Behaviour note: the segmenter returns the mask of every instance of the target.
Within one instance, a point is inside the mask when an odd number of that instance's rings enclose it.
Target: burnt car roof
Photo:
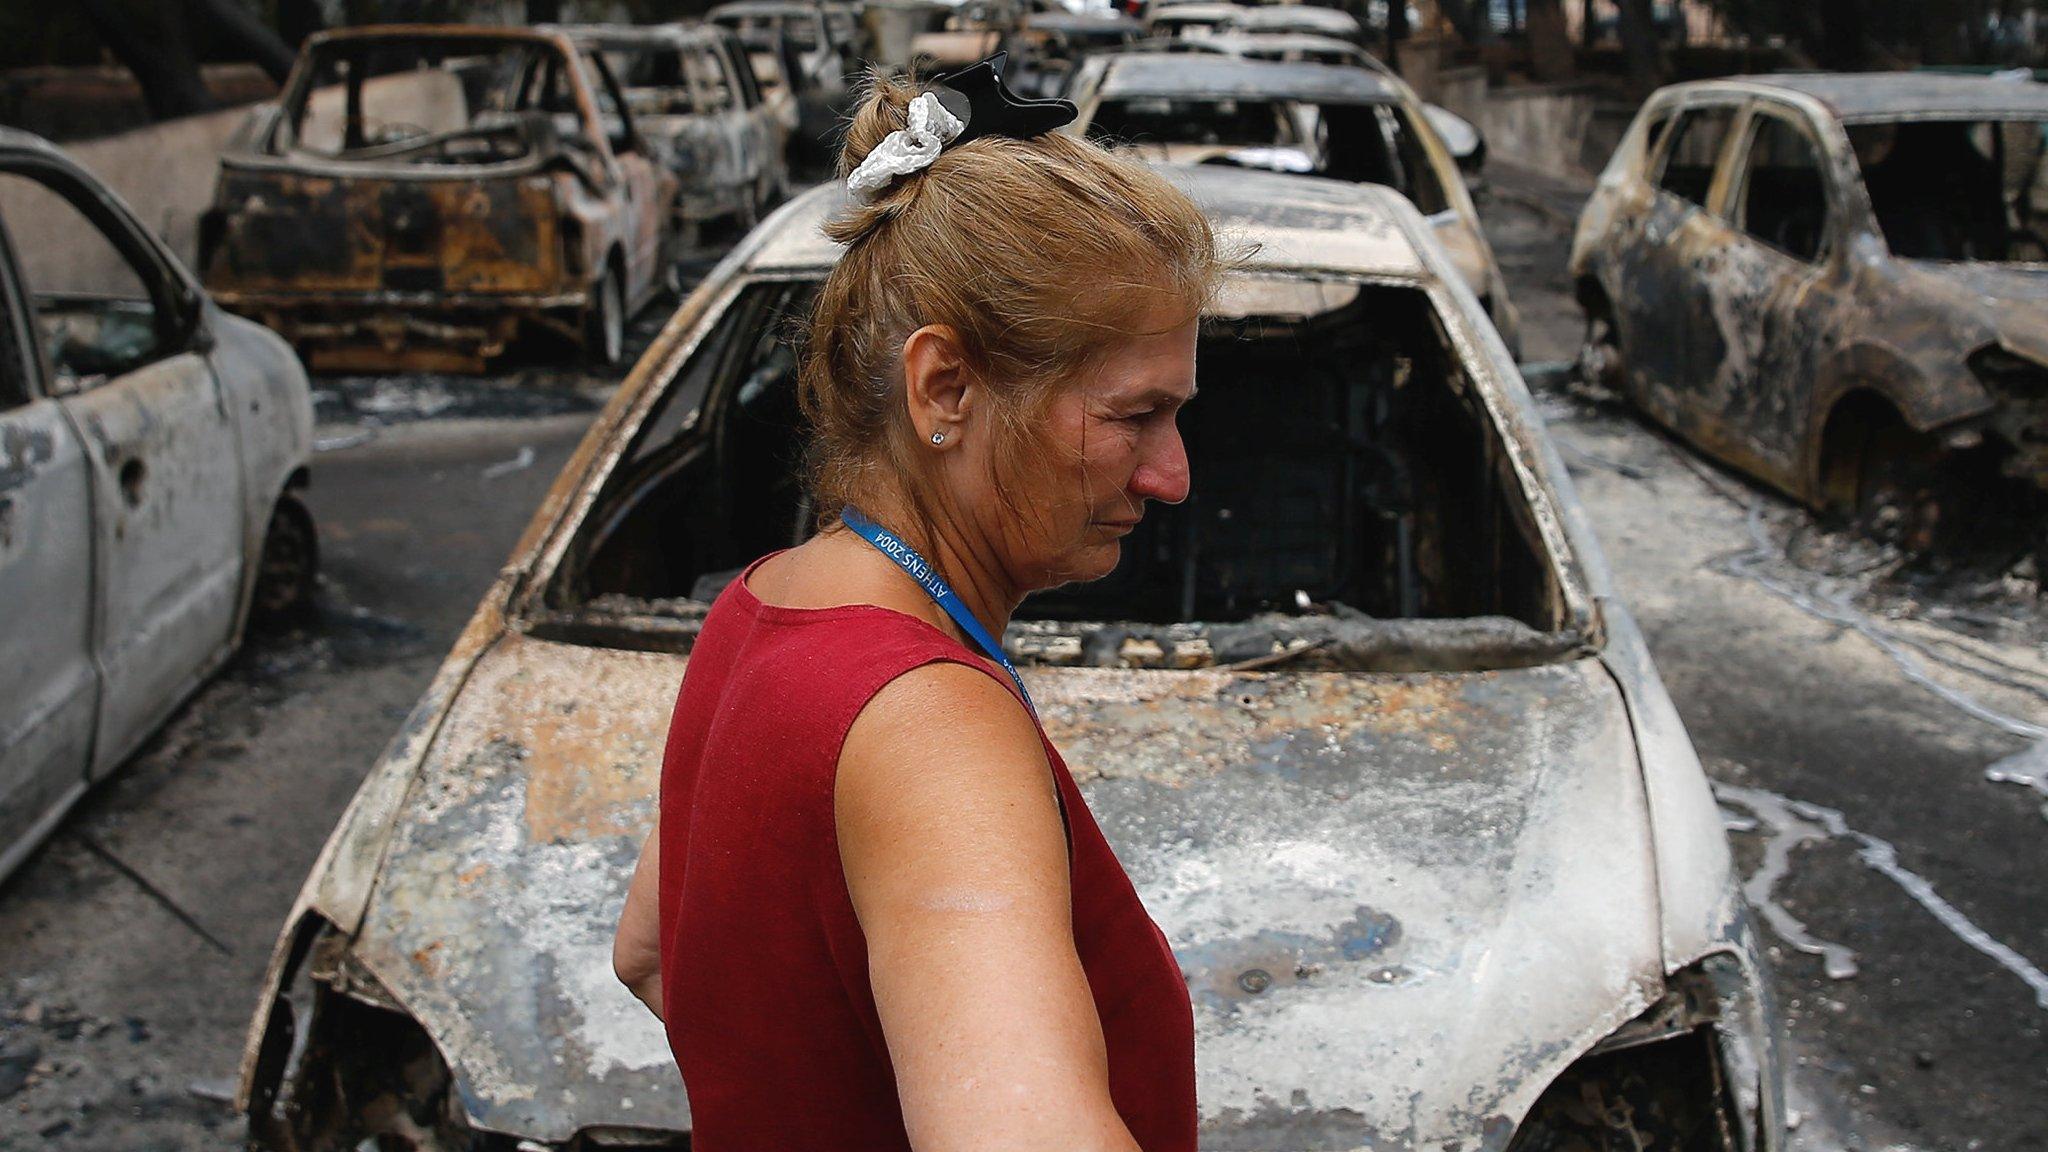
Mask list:
[[[1405,199],[1383,187],[1206,165],[1162,165],[1158,168],[1196,201],[1224,233],[1258,246],[1243,266],[1262,271],[1325,271],[1343,275],[1422,279],[1429,275],[1415,242],[1398,221]],[[846,203],[843,187],[833,182],[806,193],[764,227],[760,246],[747,263],[753,270],[770,272],[825,271],[837,258],[841,248],[822,233],[821,224]]]
[[[1025,27],[1035,30],[1056,31],[1125,31],[1136,32],[1142,29],[1141,22],[1120,12],[1106,11],[1071,12],[1060,10],[1032,14],[1025,19]]]
[[[1384,75],[1360,67],[1246,59],[1228,55],[1132,53],[1113,57],[1099,89],[1100,97],[1234,97],[1325,102],[1393,102],[1400,94]]]
[[[1851,74],[1831,73],[1792,73],[1736,77],[1726,80],[1700,83],[1699,88],[1746,85],[1792,92],[1818,100],[1843,121],[1897,118],[1957,118],[1975,116],[2048,116],[2048,84],[1983,76],[1914,72]]]
[[[1355,34],[1362,30],[1359,21],[1351,14],[1337,9],[1297,4],[1251,8],[1233,18],[1233,24],[1249,32],[1265,28],[1300,29],[1312,28],[1324,31],[1347,31]]]
[[[1249,9],[1244,4],[1198,2],[1179,4],[1157,10],[1150,18],[1150,23],[1193,22],[1228,19]]]
[[[710,43],[719,41],[722,34],[716,27],[699,24],[670,24],[653,25],[594,24],[540,25],[538,29],[561,32],[579,43],[594,44],[602,47],[668,44]]]
[[[798,0],[735,0],[732,2],[718,5],[708,10],[707,18],[714,19],[720,16],[731,15],[751,16],[812,15],[823,15],[823,10],[819,5]]]
[[[62,150],[46,139],[33,133],[0,125],[0,149],[31,152],[69,162],[68,158]]]
[[[1344,51],[1354,53],[1363,53],[1361,46],[1354,42],[1337,37],[1313,32],[1272,32],[1246,28],[1217,33],[1191,41],[1195,44],[1225,52],[1236,52],[1248,49]]]
[[[572,47],[561,31],[539,28],[475,25],[417,25],[385,24],[336,29],[313,34],[306,40],[305,51],[329,43],[384,40],[398,41],[434,39],[536,43],[565,48]]]

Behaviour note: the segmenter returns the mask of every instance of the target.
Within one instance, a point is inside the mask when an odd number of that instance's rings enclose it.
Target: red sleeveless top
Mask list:
[[[870,1152],[908,1148],[890,1062],[868,979],[866,943],[846,890],[836,839],[834,781],[843,737],[865,704],[892,679],[927,663],[950,662],[980,669],[1014,691],[1006,675],[924,620],[875,605],[804,609],[763,604],[745,586],[752,567],[718,596],[694,645],[667,739],[660,798],[661,973],[668,1038],[685,1080],[693,1121],[692,1147],[702,1152]],[[1112,1098],[1123,1120],[1145,1152],[1194,1152],[1196,1141],[1193,1023],[1189,996],[1177,962],[1101,833],[1056,749],[1044,745],[1067,817],[1075,940],[1104,1030]]]

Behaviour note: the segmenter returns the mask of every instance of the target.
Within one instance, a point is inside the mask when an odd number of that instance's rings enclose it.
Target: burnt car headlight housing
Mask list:
[[[1547,1087],[1518,1128],[1507,1152],[1588,1152],[1624,1149],[1643,1152],[1753,1152],[1777,1145],[1764,1134],[1777,1129],[1776,1057],[1764,1024],[1769,1012],[1750,990],[1758,987],[1732,956],[1716,956],[1670,977],[1664,998],[1574,1062]]]
[[[287,970],[287,984],[273,1005],[250,1087],[248,1147],[259,1152],[546,1152],[675,1152],[689,1148],[684,1134],[610,1126],[586,1127],[562,1145],[477,1129],[468,1121],[451,1068],[427,1032],[350,952],[350,939],[321,919],[309,920]]]

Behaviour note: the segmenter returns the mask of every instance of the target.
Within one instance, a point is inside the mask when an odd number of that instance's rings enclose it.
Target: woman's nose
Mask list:
[[[1183,441],[1177,427],[1168,424],[1161,434],[1150,439],[1129,484],[1132,492],[1141,499],[1157,500],[1167,504],[1179,504],[1187,498],[1191,483],[1190,469]]]

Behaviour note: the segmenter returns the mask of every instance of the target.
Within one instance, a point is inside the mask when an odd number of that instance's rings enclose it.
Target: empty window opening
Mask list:
[[[1825,241],[1828,216],[1826,185],[1818,150],[1812,141],[1789,122],[1774,116],[1760,117],[1748,150],[1737,225],[1753,236],[1799,259],[1813,260],[1821,253]]]
[[[1162,159],[1190,160],[1380,184],[1400,192],[1428,216],[1447,210],[1450,201],[1406,108],[1380,102],[1320,104],[1236,99],[1133,97],[1102,102],[1087,129],[1091,139],[1136,148]]]
[[[1709,107],[1688,110],[1679,114],[1657,183],[1658,187],[1696,205],[1704,206],[1712,184],[1716,164],[1733,118],[1733,108]]]
[[[1103,581],[1043,591],[1024,603],[1015,625],[1042,635],[1085,632],[1103,622],[1194,631],[1276,618],[1494,623],[1459,636],[1542,647],[1565,626],[1562,593],[1498,437],[1425,294],[1412,288],[1274,278],[1235,281],[1215,314],[1205,318],[1198,351],[1203,391],[1179,416],[1194,478],[1194,495],[1179,507],[1150,506],[1144,525],[1125,539],[1120,566]],[[805,540],[817,517],[801,479],[802,427],[795,402],[796,335],[815,286],[784,283],[751,286],[718,319],[627,451],[578,534],[549,595],[551,611],[621,620],[696,613],[757,556]]]
[[[2048,172],[2044,174],[2048,121],[2032,120],[1874,122],[1851,125],[1847,131],[1880,229],[1893,254],[1908,259],[2026,263],[2048,262]]]
[[[59,391],[68,391],[132,371],[168,353],[165,336],[176,324],[151,288],[158,274],[138,251],[139,239],[123,235],[110,213],[89,211],[92,193],[64,176],[38,167],[19,172],[0,172],[0,223],[16,242],[15,250],[35,323]]]

